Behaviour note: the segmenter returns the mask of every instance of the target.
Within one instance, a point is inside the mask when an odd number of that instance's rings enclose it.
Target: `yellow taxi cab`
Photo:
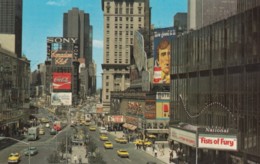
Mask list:
[[[119,149],[118,151],[117,149],[117,153],[119,157],[125,157],[129,158],[129,154],[127,150],[121,149]]]
[[[44,117],[40,119],[40,122],[43,123],[49,123],[49,119],[48,119]]]
[[[104,148],[107,149],[113,149],[113,145],[110,141],[106,141],[104,144]]]
[[[91,131],[96,131],[96,127],[94,126],[90,126],[89,129]]]
[[[117,138],[114,140],[118,143],[122,143],[126,144],[128,142],[126,138],[122,137],[118,138]]]
[[[146,146],[151,146],[152,144],[152,142],[148,140],[144,140],[146,141],[139,139],[138,139],[133,142],[133,143],[137,145],[143,145],[144,144]]]
[[[109,140],[108,139],[108,136],[107,136],[103,134],[101,135],[100,136],[100,140],[105,141]]]
[[[154,139],[156,138],[156,136],[152,134],[148,134],[147,137],[147,138]]]
[[[19,162],[21,158],[21,157],[19,153],[11,153],[8,157],[8,163],[19,163]]]
[[[45,130],[42,128],[39,129],[39,134],[42,135],[44,135],[45,134]]]

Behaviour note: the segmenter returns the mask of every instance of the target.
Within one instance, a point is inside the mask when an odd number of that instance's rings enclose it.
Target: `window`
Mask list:
[[[118,27],[117,23],[116,25],[115,23],[115,29],[119,28]]]
[[[110,17],[106,17],[106,20],[109,21],[110,19]]]
[[[118,21],[118,17],[115,17],[115,21]]]
[[[122,17],[119,17],[119,20],[122,21]]]
[[[128,23],[127,25],[126,23],[126,29],[130,28],[129,27]]]
[[[109,97],[110,96],[106,95],[106,99],[109,99]]]
[[[106,79],[109,79],[109,76],[106,76]]]
[[[133,8],[130,9],[130,14],[133,14]]]
[[[141,8],[138,8],[138,14],[142,14],[142,12]]]
[[[109,82],[106,82],[106,86],[109,86]]]
[[[118,8],[115,8],[115,14],[118,14]]]
[[[108,29],[110,27],[108,23],[106,26]]]
[[[126,21],[130,20],[129,19],[129,17],[126,17]]]
[[[109,89],[106,89],[106,92],[109,92]]]
[[[140,18],[139,16],[138,21],[141,22],[142,20],[141,16]]]

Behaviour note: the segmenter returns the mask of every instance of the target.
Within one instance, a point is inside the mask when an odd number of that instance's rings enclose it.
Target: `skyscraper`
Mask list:
[[[79,54],[78,58],[84,58],[85,62],[85,68],[86,70],[84,74],[85,80],[86,78],[85,84],[79,84],[85,86],[85,93],[90,94],[94,93],[96,89],[96,81],[95,77],[96,73],[94,71],[94,63],[92,55],[92,27],[90,24],[90,18],[88,13],[84,13],[84,11],[77,8],[72,8],[72,10],[69,10],[68,13],[64,13],[63,22],[63,37],[75,37],[79,38]]]
[[[78,37],[79,39],[79,54],[78,58],[85,58],[86,64],[92,62],[92,27],[90,24],[90,20],[89,15],[88,13],[84,13],[84,11],[80,10],[77,8],[72,8],[72,10],[69,10],[68,13],[64,13],[63,20],[63,37]]]
[[[14,53],[20,58],[22,55],[22,0],[0,0],[0,43],[2,47],[3,48],[10,51]]]
[[[188,21],[187,26],[188,24],[188,30],[192,29],[194,30],[199,28],[205,26],[223,19],[235,14],[236,14],[237,10],[237,0],[188,0]]]
[[[122,1],[114,0],[102,0],[102,6],[104,21],[104,46],[102,70],[103,70],[102,79],[102,98],[103,108],[104,112],[109,112],[110,108],[110,91],[123,91],[130,86],[129,73],[130,59],[131,47],[133,44],[134,31],[143,28],[150,28],[150,9],[149,0],[120,0]]]

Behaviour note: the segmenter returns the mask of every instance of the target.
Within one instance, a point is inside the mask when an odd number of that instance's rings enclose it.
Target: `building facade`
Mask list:
[[[188,26],[188,30],[194,30],[226,18],[237,13],[237,0],[217,0],[219,1],[211,0],[189,0],[188,3],[188,23],[187,21]]]
[[[12,52],[18,57],[22,57],[22,0],[0,0],[0,43],[4,49],[5,49]]]
[[[115,0],[102,0],[102,6],[104,21],[104,49],[102,69],[103,70],[102,79],[102,98],[103,108],[104,112],[110,112],[110,105],[111,91],[123,91],[127,89],[130,85],[129,69],[128,66],[130,66],[130,60],[131,47],[134,42],[134,31],[143,28],[150,28],[150,9],[149,0],[125,0],[121,1]]]
[[[172,44],[174,48],[172,53],[171,82],[171,112],[169,138],[183,150],[184,155],[180,155],[182,160],[191,161],[196,161],[209,163],[214,161],[217,163],[259,163],[260,159],[260,115],[259,110],[260,66],[259,46],[260,10],[260,6],[245,11],[179,37]]]
[[[77,8],[73,8],[63,15],[63,37],[75,37],[79,38],[78,44],[79,48],[79,54],[78,58],[84,58],[86,71],[82,71],[87,75],[82,75],[80,76],[85,76],[88,80],[83,84],[79,84],[81,85],[85,85],[84,89],[86,89],[82,92],[84,92],[88,95],[94,94],[96,90],[96,76],[95,78],[96,73],[92,71],[94,71],[93,64],[94,64],[92,52],[92,39],[93,41],[92,32],[92,27],[90,24],[90,17],[88,13],[84,13],[84,11],[80,10]]]

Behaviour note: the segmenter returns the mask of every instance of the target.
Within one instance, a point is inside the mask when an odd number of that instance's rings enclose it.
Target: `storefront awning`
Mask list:
[[[131,124],[125,123],[124,122],[123,127],[128,129],[130,130],[134,130],[138,127],[136,126]]]

